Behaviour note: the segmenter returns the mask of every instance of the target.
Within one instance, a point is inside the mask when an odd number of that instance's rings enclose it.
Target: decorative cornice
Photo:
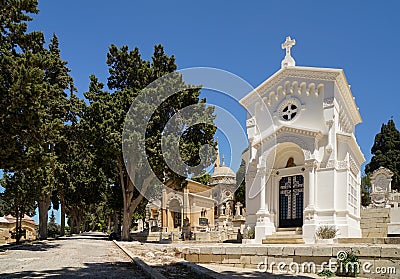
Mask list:
[[[362,120],[352,94],[346,78],[342,69],[321,68],[307,67],[296,67],[282,68],[252,91],[248,93],[245,97],[240,100],[240,102],[244,107],[248,107],[253,102],[262,100],[266,95],[269,90],[288,78],[298,78],[331,81],[335,82],[340,92],[347,110],[351,116],[353,124],[355,125],[362,122]]]
[[[333,97],[331,98],[327,98],[323,100],[323,108],[328,108],[333,106],[334,104],[334,99]]]
[[[357,177],[360,172],[360,170],[355,161],[352,157],[353,156],[349,156],[349,160],[350,168],[351,172]]]
[[[319,165],[317,160],[313,159],[308,159],[310,160],[306,160],[305,163],[305,167],[308,168],[317,169]]]
[[[340,142],[348,144],[350,147],[350,148],[354,154],[355,158],[354,158],[358,166],[365,162],[365,158],[358,144],[357,143],[355,138],[353,134],[346,134],[338,133],[336,135],[337,137],[337,141]]]
[[[392,171],[386,168],[381,166],[382,167],[380,167],[373,172],[370,177],[371,180],[374,180],[379,174],[383,174],[388,177],[392,177],[394,175]]]
[[[254,143],[253,146],[257,149],[261,144],[266,143],[277,138],[280,135],[286,133],[297,135],[305,136],[307,137],[316,139],[318,142],[323,136],[323,135],[320,131],[316,131],[303,129],[294,128],[294,127],[283,126],[280,128],[272,134]]]

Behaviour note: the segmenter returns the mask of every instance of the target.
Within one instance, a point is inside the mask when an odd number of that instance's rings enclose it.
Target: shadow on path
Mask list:
[[[5,251],[9,250],[16,251],[24,250],[29,251],[46,251],[53,248],[57,248],[61,245],[54,243],[52,243],[48,241],[44,242],[40,241],[38,242],[26,243],[17,245],[15,244],[9,244],[1,246],[0,247],[0,251]]]
[[[150,278],[141,272],[139,268],[132,263],[126,262],[106,262],[102,263],[85,263],[84,266],[79,268],[67,267],[60,269],[51,270],[35,271],[24,271],[9,273],[0,273],[0,278],[117,278],[121,279],[126,278]]]

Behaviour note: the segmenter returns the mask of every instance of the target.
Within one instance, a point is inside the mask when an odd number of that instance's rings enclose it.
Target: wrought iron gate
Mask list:
[[[301,175],[296,175],[282,178],[279,183],[279,227],[283,228],[290,227],[301,227],[303,224],[304,185],[304,177]]]

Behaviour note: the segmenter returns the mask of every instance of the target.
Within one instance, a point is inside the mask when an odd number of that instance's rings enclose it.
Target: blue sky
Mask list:
[[[67,60],[80,96],[88,89],[89,74],[95,74],[105,83],[107,78],[106,53],[110,44],[127,45],[132,48],[138,45],[143,57],[150,58],[154,44],[163,44],[167,53],[175,55],[179,69],[202,66],[220,68],[238,75],[255,87],[278,70],[285,54],[280,45],[289,34],[298,44],[291,50],[298,66],[342,68],[345,72],[364,122],[356,127],[356,136],[368,163],[375,134],[380,130],[381,124],[393,117],[400,126],[398,105],[400,93],[396,83],[399,78],[400,55],[398,51],[400,44],[399,30],[400,26],[399,1],[266,1],[132,1],[103,1],[85,0],[57,1],[41,0],[38,5],[41,11],[30,25],[30,30],[43,30],[48,41],[54,32],[58,35],[63,59]],[[228,164],[232,161],[232,168],[237,170],[241,150],[230,151],[226,140],[221,139],[221,153],[226,154]],[[245,111],[214,96],[214,102],[227,105],[243,125],[245,119]]]
[[[397,123],[399,119],[398,105],[400,98],[395,84],[399,74],[400,56],[397,51],[400,45],[398,12],[400,8],[399,1],[254,1],[250,2],[238,1],[200,1],[196,2],[180,1],[78,1],[67,1],[39,1],[40,13],[30,25],[31,29],[44,31],[47,40],[54,33],[58,34],[63,58],[67,60],[80,95],[88,89],[89,74],[95,74],[105,83],[107,75],[106,56],[109,44],[138,46],[144,58],[150,58],[154,44],[162,43],[167,53],[175,55],[179,69],[202,66],[220,68],[242,77],[252,85],[257,86],[280,68],[280,63],[284,55],[281,44],[288,34],[298,42],[291,52],[298,65],[337,68],[344,69],[364,122],[358,126],[356,132],[359,143],[368,161],[375,134],[380,130],[381,124],[393,117]],[[225,141],[221,139],[221,152],[226,155],[229,164],[231,153]],[[241,150],[233,150],[233,168],[237,169]],[[239,119],[244,122],[245,112],[235,107]]]

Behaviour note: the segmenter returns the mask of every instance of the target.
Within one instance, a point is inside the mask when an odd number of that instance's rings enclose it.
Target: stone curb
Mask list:
[[[135,264],[137,264],[144,273],[148,276],[153,279],[166,279],[166,277],[164,276],[156,270],[153,269],[148,265],[140,259],[132,254],[129,250],[123,248],[117,241],[113,240],[113,243],[124,252],[127,256],[133,260]]]

